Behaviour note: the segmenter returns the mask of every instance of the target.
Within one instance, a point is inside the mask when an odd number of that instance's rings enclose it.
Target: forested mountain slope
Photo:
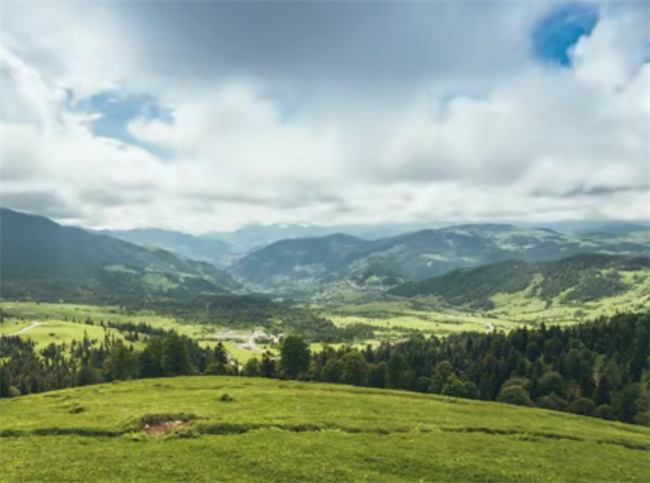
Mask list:
[[[43,301],[60,299],[68,301],[82,300],[117,301],[151,295],[183,296],[204,293],[222,293],[240,286],[231,276],[207,263],[183,260],[164,250],[152,250],[106,236],[90,233],[82,229],[62,226],[44,217],[25,214],[6,209],[0,209],[0,256],[2,295],[3,299],[22,298],[32,298]]]
[[[388,291],[389,295],[409,297],[422,296],[432,296],[439,297],[452,305],[479,308],[490,308],[490,298],[500,294],[513,294],[521,292],[524,297],[531,299],[537,298],[544,301],[577,302],[590,302],[606,297],[612,297],[640,287],[647,287],[647,295],[650,295],[650,267],[648,258],[617,255],[591,254],[580,254],[557,261],[533,263],[513,260],[490,264],[474,268],[459,269],[441,276],[417,282],[409,282],[395,287]]]
[[[433,230],[423,230],[394,237],[371,241],[338,235],[334,238],[328,237],[281,241],[245,256],[230,267],[233,272],[256,284],[269,287],[288,286],[308,288],[318,284],[347,278],[363,279],[374,273],[394,279],[421,280],[446,273],[459,268],[471,267],[509,260],[519,260],[532,262],[554,260],[581,253],[613,253],[647,257],[650,247],[648,240],[635,234],[596,236],[569,236],[547,229],[527,229],[501,224],[464,225]]]
[[[337,234],[318,238],[291,239],[279,241],[252,253],[240,260],[230,267],[232,272],[255,284],[279,287],[290,285],[296,280],[307,285],[316,283],[326,278],[344,264],[347,257],[361,247],[365,246],[370,242],[348,235]]]

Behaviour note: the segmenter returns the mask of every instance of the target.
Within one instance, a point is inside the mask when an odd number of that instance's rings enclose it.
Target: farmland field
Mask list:
[[[301,382],[225,377],[200,376],[121,382],[64,390],[1,401],[1,482],[46,481],[499,481],[647,481],[650,476],[647,447],[650,431],[646,428],[536,409],[404,392]],[[155,431],[166,420],[177,421],[179,428]],[[221,400],[228,393],[230,401]]]
[[[25,330],[18,336],[34,340],[39,350],[52,343],[59,344],[65,343],[69,344],[74,340],[81,341],[86,333],[90,340],[96,339],[100,344],[103,340],[105,333],[120,340],[125,340],[121,332],[113,328],[99,326],[100,322],[146,324],[156,329],[173,330],[180,334],[199,341],[201,345],[214,347],[221,339],[232,356],[243,363],[252,357],[259,356],[258,352],[237,347],[238,342],[245,339],[250,330],[229,330],[225,332],[220,326],[185,323],[148,311],[128,312],[119,307],[69,304],[57,304],[26,302],[9,302],[1,305],[6,317],[0,327],[0,334],[7,335]],[[137,349],[142,349],[144,344],[136,341],[126,343],[132,345]],[[89,317],[96,325],[88,325],[84,323]],[[262,346],[265,350],[268,346]]]

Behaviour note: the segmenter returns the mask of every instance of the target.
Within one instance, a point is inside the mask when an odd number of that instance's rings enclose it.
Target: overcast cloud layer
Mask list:
[[[121,2],[84,4],[71,2],[3,4],[0,44],[0,108],[2,204],[85,226],[119,228],[151,226],[197,232],[231,229],[250,223],[296,223],[335,224],[458,220],[551,220],[585,218],[647,219],[650,215],[650,116],[649,11],[646,4],[594,4],[598,22],[568,50],[569,67],[541,58],[533,47],[533,34],[548,16],[567,5],[539,2],[300,3],[296,2],[190,3]]]

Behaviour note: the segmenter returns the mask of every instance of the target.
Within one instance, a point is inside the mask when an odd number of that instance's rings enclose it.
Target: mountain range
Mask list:
[[[61,225],[42,217],[3,209],[0,213],[0,231],[3,297],[16,296],[28,291],[31,296],[41,296],[46,293],[59,293],[69,299],[90,294],[95,297],[109,291],[133,295],[188,295],[229,291],[253,291],[283,293],[307,292],[346,280],[356,289],[372,288],[381,292],[406,282],[421,281],[461,269],[508,261],[545,262],[583,253],[618,254],[647,257],[650,252],[649,232],[639,224],[592,225],[585,233],[568,235],[546,228],[532,228],[503,224],[470,224],[416,231],[375,239],[366,231],[367,238],[340,233],[314,237],[284,239],[246,253],[243,246],[208,237],[154,229],[97,232]],[[277,227],[276,234],[299,235],[303,229],[321,231],[325,227]],[[251,227],[233,233],[245,234],[268,233],[269,227]],[[407,226],[397,225],[378,227],[373,235]]]
[[[2,295],[3,299],[30,298],[43,301],[52,300],[76,301],[81,300],[105,301],[154,296],[190,296],[206,293],[223,293],[241,288],[240,284],[225,272],[206,262],[184,260],[165,250],[146,248],[114,238],[89,232],[79,228],[62,226],[46,218],[0,208],[0,262],[2,282]]]
[[[342,279],[352,279],[361,283],[370,278],[388,279],[397,283],[402,280],[422,280],[458,269],[509,260],[517,260],[535,262],[553,260],[581,253],[608,253],[638,256],[648,256],[650,249],[646,231],[635,231],[622,234],[599,234],[567,235],[545,228],[525,228],[503,224],[474,224],[424,230],[376,240],[367,240],[342,234],[316,238],[283,240],[246,255],[227,268],[230,272],[259,287],[270,289],[310,289],[322,284]]]

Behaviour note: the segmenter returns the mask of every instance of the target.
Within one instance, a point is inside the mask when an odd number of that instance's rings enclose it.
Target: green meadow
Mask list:
[[[166,330],[174,330],[178,333],[199,341],[201,345],[214,347],[221,340],[232,356],[242,362],[246,362],[249,358],[259,356],[258,352],[237,348],[237,341],[225,339],[245,336],[250,330],[233,330],[224,336],[221,326],[199,324],[181,323],[174,319],[159,315],[154,312],[142,310],[134,312],[128,312],[118,306],[101,306],[70,304],[58,304],[27,302],[6,302],[1,306],[7,315],[0,327],[0,335],[12,334],[24,329],[29,329],[18,335],[35,341],[39,350],[52,343],[60,344],[64,343],[69,344],[74,340],[81,341],[86,334],[90,340],[97,339],[99,344],[103,341],[105,332],[121,340],[126,340],[121,332],[110,327],[104,328],[99,325],[89,325],[83,323],[89,318],[96,324],[103,322],[125,323],[130,322],[135,324],[144,323],[153,327]],[[126,341],[127,345],[132,345],[137,349],[143,349],[144,343]]]
[[[648,444],[650,437],[649,428],[536,409],[406,392],[311,383],[229,377],[201,376],[119,382],[50,392],[0,401],[0,471],[1,482],[232,481],[236,482],[353,481],[446,481],[607,482],[611,481],[648,482],[650,475]]]

